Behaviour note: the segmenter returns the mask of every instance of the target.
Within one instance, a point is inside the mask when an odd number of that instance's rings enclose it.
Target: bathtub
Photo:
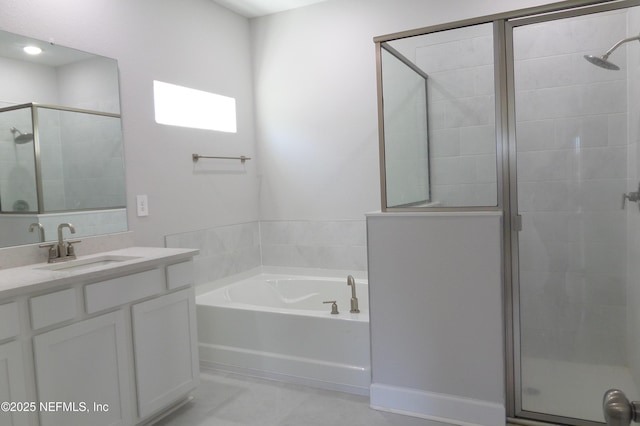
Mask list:
[[[234,372],[364,395],[368,395],[370,382],[370,348],[367,280],[355,279],[360,313],[350,313],[351,288],[346,283],[346,277],[325,277],[261,273],[196,296],[200,363],[202,367]],[[331,305],[322,302],[337,300],[339,314],[331,315]]]

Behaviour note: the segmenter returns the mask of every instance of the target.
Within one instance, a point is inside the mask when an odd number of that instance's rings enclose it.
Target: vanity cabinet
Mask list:
[[[0,412],[0,426],[129,426],[146,424],[165,411],[186,400],[188,393],[197,387],[199,373],[196,331],[195,301],[192,257],[198,250],[178,249],[132,248],[114,252],[135,260],[123,261],[114,267],[101,267],[89,272],[82,269],[50,273],[54,280],[32,284],[33,291],[16,289],[0,294],[0,401],[30,402],[35,409],[26,414]],[[13,282],[17,271],[0,271],[0,290],[6,272],[5,282]],[[37,276],[43,275],[43,266],[34,267]],[[33,273],[28,269],[24,275],[31,277]]]
[[[34,349],[36,372],[36,383],[40,403],[65,402],[73,404],[65,408],[53,407],[53,411],[40,410],[40,426],[65,426],[78,425],[107,426],[126,426],[132,424],[130,413],[129,377],[132,371],[127,359],[127,332],[124,311],[116,311],[47,332],[34,337]]]
[[[0,345],[0,402],[8,402],[21,403],[28,400],[26,389],[26,380],[23,360],[24,356],[20,342],[15,340]],[[26,426],[30,424],[29,421],[31,414],[22,412],[0,410],[0,425],[7,426]]]
[[[132,311],[134,354],[136,369],[136,380],[138,411],[139,417],[144,418],[184,395],[197,386],[199,375],[195,318],[195,297],[192,289],[187,289],[134,305]]]

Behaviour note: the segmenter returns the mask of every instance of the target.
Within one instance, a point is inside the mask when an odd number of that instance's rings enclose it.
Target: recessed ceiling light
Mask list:
[[[41,53],[42,53],[42,49],[36,46],[25,46],[23,49],[25,53],[32,55],[37,55]]]

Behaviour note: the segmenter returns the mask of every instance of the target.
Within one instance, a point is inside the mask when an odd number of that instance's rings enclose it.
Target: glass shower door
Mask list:
[[[638,191],[638,143],[640,128],[640,42],[622,43],[607,59],[619,66],[620,70],[604,69],[585,60],[585,55],[601,56],[618,41],[638,35],[640,31],[640,11],[637,7],[593,13],[578,12],[539,16],[509,23],[507,34],[513,46],[513,67],[510,83],[514,102],[515,148],[510,151],[511,163],[518,170],[512,178],[511,210],[519,216],[515,247],[513,280],[517,285],[519,334],[516,338],[516,412],[524,417],[566,424],[585,425],[603,423],[602,396],[610,388],[622,389],[630,400],[640,398],[640,317],[637,306],[640,302],[640,214],[637,203],[627,201],[623,207],[623,195]]]

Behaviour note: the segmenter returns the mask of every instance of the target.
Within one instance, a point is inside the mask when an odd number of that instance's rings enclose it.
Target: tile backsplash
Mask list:
[[[343,221],[260,221],[262,254],[263,266],[278,266],[352,270],[366,270],[366,222],[357,220]]]
[[[259,222],[249,222],[247,223],[237,224],[175,234],[165,236],[165,246],[171,248],[192,248],[199,249],[200,253],[194,257],[194,266],[196,283],[200,284],[219,279],[261,266]]]
[[[216,280],[262,266],[272,266],[351,270],[367,270],[366,251],[366,222],[362,220],[345,220],[343,221],[259,221],[211,228],[165,236],[165,246],[173,248],[195,248],[200,250],[200,254],[195,257],[196,285]]]

